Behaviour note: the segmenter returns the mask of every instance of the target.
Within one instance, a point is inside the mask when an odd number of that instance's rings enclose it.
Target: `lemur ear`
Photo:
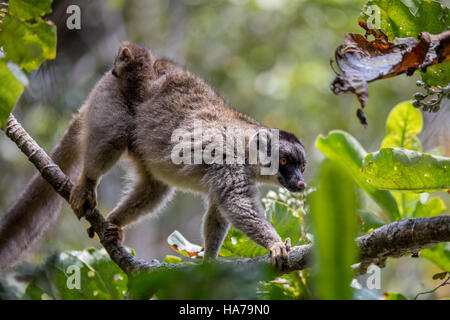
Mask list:
[[[125,47],[120,48],[118,56],[120,61],[129,61],[133,59],[133,56],[130,49],[129,48],[125,46]]]

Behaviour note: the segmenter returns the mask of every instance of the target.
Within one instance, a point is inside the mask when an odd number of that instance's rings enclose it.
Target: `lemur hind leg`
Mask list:
[[[174,189],[157,180],[140,165],[138,167],[140,180],[135,181],[125,194],[121,201],[117,205],[107,216],[107,224],[105,232],[105,241],[123,240],[123,234],[122,227],[126,226],[146,214],[155,213],[171,198]]]

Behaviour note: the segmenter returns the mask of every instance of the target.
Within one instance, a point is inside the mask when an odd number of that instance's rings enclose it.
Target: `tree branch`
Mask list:
[[[408,253],[416,253],[423,249],[438,243],[450,241],[450,216],[436,216],[438,217],[406,219],[385,225],[368,234],[359,237],[355,239],[360,251],[360,257],[359,272],[364,273],[372,262],[382,266],[388,257],[398,257]],[[8,137],[12,140],[36,167],[40,172],[44,179],[50,183],[58,194],[68,201],[73,184],[70,180],[35,141],[30,136],[11,114],[8,119],[6,125],[3,129]],[[113,261],[127,274],[133,274],[144,270],[153,271],[181,267],[181,265],[166,263],[160,263],[156,260],[149,262],[136,258],[119,242],[104,242],[104,229],[106,222],[100,211],[96,209],[86,214],[86,218],[100,238],[101,243]],[[312,261],[312,244],[293,247],[289,253],[289,263],[283,273],[288,273],[297,270],[301,270],[310,266]],[[252,267],[258,264],[270,264],[270,255],[265,255],[260,257],[232,260],[232,263]]]

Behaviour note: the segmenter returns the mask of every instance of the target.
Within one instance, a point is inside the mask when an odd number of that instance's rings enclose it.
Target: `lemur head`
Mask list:
[[[291,192],[301,192],[306,186],[303,177],[303,173],[306,167],[306,154],[302,143],[294,134],[280,130],[279,133],[279,170],[277,176],[279,183]]]
[[[124,42],[120,46],[114,62],[114,66],[111,73],[117,78],[129,82],[128,85],[138,84],[138,81],[153,80],[157,78],[153,65],[156,60],[148,48],[129,42]]]

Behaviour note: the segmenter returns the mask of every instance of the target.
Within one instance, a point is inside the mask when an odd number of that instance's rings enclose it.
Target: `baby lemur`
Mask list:
[[[98,148],[99,154],[105,157],[113,157],[117,159],[126,148],[133,123],[134,107],[148,98],[152,91],[152,85],[157,82],[158,78],[162,79],[154,68],[155,58],[147,48],[127,42],[120,46],[114,62],[114,67],[102,76],[77,114],[75,114],[60,142],[53,149],[50,154],[55,163],[67,174],[76,179],[80,174],[80,163],[87,163],[94,154],[93,150]],[[11,266],[29,249],[38,241],[46,230],[52,225],[59,215],[64,200],[57,195],[51,186],[39,174],[35,175],[16,201],[11,205],[1,217],[0,222],[0,270]],[[97,140],[101,140],[103,144],[97,145]],[[108,170],[104,166],[97,170]],[[96,195],[91,195],[93,200]]]
[[[86,105],[82,107],[75,123],[79,123],[77,133],[77,151],[83,156],[81,174],[77,184],[72,191],[70,204],[80,218],[96,205],[96,187],[102,175],[111,168],[126,149],[138,174],[123,198],[107,217],[108,223],[105,235],[107,241],[122,240],[122,228],[145,214],[156,211],[173,195],[174,187],[203,194],[209,206],[203,220],[203,234],[205,242],[205,260],[216,258],[230,224],[243,232],[258,244],[270,250],[273,263],[282,269],[286,264],[291,241],[283,242],[269,221],[265,219],[264,211],[258,199],[256,184],[260,182],[281,185],[292,191],[301,191],[306,187],[302,176],[306,162],[305,152],[302,143],[292,134],[281,130],[276,138],[272,135],[268,135],[269,144],[276,145],[276,159],[279,169],[269,175],[262,173],[267,164],[260,161],[251,162],[252,139],[256,137],[257,145],[264,139],[258,140],[260,132],[271,130],[232,108],[204,81],[181,67],[167,60],[154,60],[150,69],[129,63],[120,64],[122,55],[134,57],[133,49],[118,54],[119,62],[106,77],[120,84],[116,89],[128,101],[122,105],[116,104],[112,107],[101,98],[103,90],[110,90],[99,85],[94,89]],[[211,154],[216,161],[175,161],[174,153],[179,141],[174,132],[193,133],[193,142],[184,150],[191,151],[194,155],[203,154],[209,148],[208,141],[195,139],[199,126],[205,135],[206,131],[213,132],[212,138],[220,141]],[[229,138],[229,128],[234,128],[240,138],[246,132],[257,133],[251,137],[244,137],[242,144],[245,152],[243,161],[237,162],[227,151],[229,146],[234,152],[237,147]],[[123,80],[123,71],[132,78],[138,74],[145,78],[136,80]],[[142,96],[134,100],[134,94]],[[136,90],[134,85],[143,87]],[[91,96],[99,96],[98,101]],[[4,253],[0,251],[0,261]]]

